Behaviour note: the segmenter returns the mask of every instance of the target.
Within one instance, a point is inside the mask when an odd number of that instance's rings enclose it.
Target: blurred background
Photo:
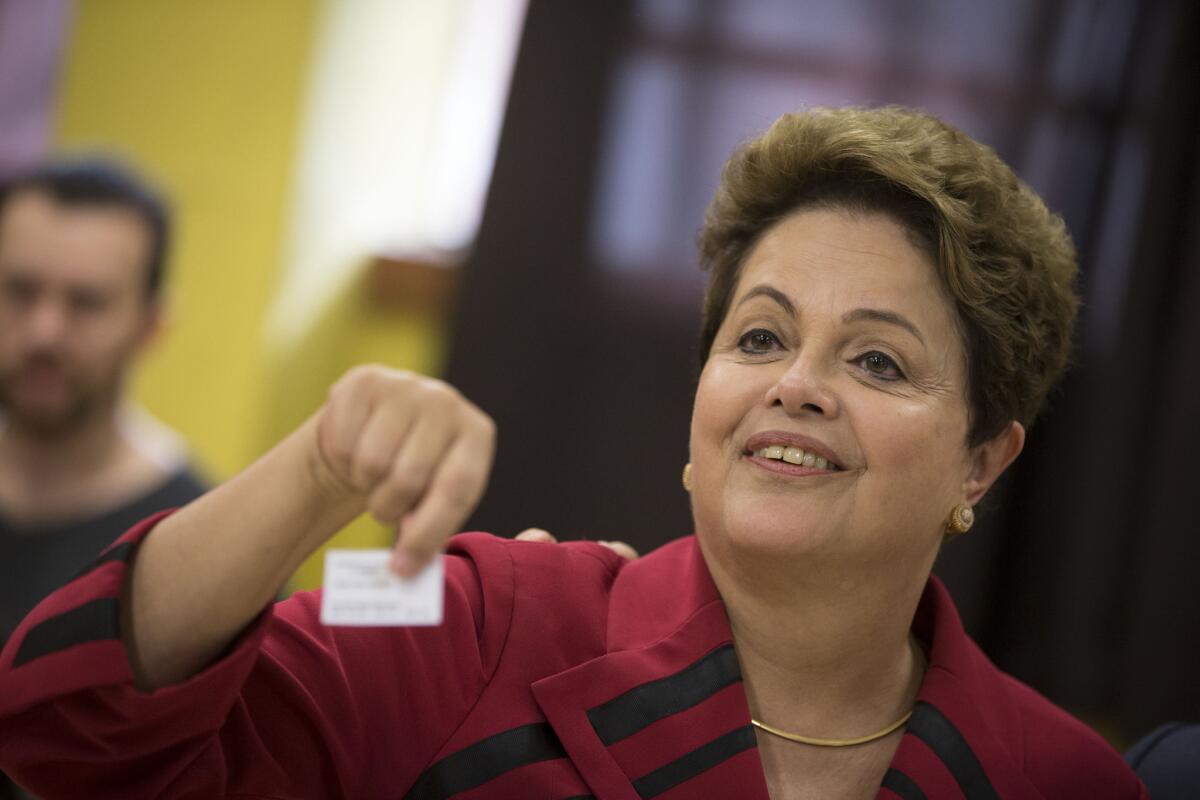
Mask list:
[[[787,111],[810,105],[902,103],[931,111],[992,146],[1065,218],[1080,250],[1085,300],[1074,368],[974,532],[947,548],[938,564],[970,631],[997,663],[1089,722],[1120,747],[1164,720],[1200,718],[1200,529],[1191,492],[1200,475],[1200,312],[1200,63],[1200,5],[1184,0],[615,0],[566,3],[553,0],[211,0],[0,0],[0,171],[11,172],[54,152],[101,152],[124,156],[154,177],[175,202],[177,218],[169,287],[171,329],[138,372],[136,398],[187,438],[214,481],[239,471],[318,406],[329,384],[349,366],[372,360],[448,378],[497,420],[501,436],[494,477],[471,527],[507,535],[537,525],[565,538],[623,539],[644,551],[691,531],[686,496],[679,485],[698,358],[699,303],[703,284],[691,242],[731,148]],[[383,544],[390,533],[362,519],[335,540],[338,545]],[[315,557],[295,576],[295,588],[318,584],[321,570]]]

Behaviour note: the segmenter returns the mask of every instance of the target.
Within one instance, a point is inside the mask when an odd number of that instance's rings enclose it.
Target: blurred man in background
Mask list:
[[[0,184],[0,645],[8,638],[24,615],[53,589],[66,582],[134,522],[158,510],[183,505],[204,491],[203,483],[190,469],[186,450],[178,436],[126,401],[126,387],[131,367],[160,328],[161,296],[169,224],[166,205],[127,169],[110,162],[91,160],[48,164]],[[0,773],[0,798],[25,796]]]
[[[19,621],[45,595],[72,577],[131,524],[155,511],[184,504],[204,491],[178,436],[127,402],[126,387],[132,365],[158,332],[161,319],[161,293],[168,232],[167,206],[131,172],[113,162],[89,160],[48,164],[0,184],[0,643],[9,637]]]

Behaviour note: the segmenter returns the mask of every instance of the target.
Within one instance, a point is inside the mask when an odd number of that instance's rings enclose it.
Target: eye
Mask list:
[[[99,293],[93,292],[78,291],[74,292],[69,295],[69,301],[72,311],[81,314],[95,314],[104,310],[108,306],[107,298]]]
[[[755,328],[743,334],[738,341],[738,346],[741,351],[748,354],[758,354],[770,352],[782,346],[777,337],[769,329]]]
[[[9,278],[3,282],[3,294],[6,300],[17,306],[26,306],[33,302],[38,292],[37,286],[31,281],[15,278]]]
[[[859,364],[864,370],[873,376],[883,380],[891,381],[900,380],[905,377],[896,362],[890,357],[880,351],[870,351],[858,357],[855,363]]]

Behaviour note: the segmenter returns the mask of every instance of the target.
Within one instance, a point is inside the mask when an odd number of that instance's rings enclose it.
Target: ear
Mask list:
[[[137,349],[142,352],[151,345],[162,333],[168,322],[168,316],[164,300],[160,298],[147,300],[137,337]]]
[[[966,503],[972,506],[976,505],[1008,466],[1012,463],[1022,450],[1025,439],[1025,430],[1020,423],[1013,421],[996,437],[979,445],[971,451],[972,468],[963,487]]]

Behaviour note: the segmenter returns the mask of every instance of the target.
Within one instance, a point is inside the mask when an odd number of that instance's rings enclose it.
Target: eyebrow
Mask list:
[[[916,325],[900,314],[892,311],[869,308],[859,308],[846,313],[843,317],[843,322],[848,323],[860,321],[874,321],[894,325],[908,332],[918,340],[924,346],[925,341]]]
[[[858,308],[844,314],[842,319],[843,323],[866,321],[880,322],[898,327],[908,332],[924,346],[925,341],[916,325],[899,313],[889,310],[870,308]],[[790,317],[797,317],[796,307],[782,291],[768,285],[758,285],[749,290],[738,302],[736,307],[740,306],[755,297],[765,297],[777,302]]]
[[[795,317],[797,314],[795,307],[790,300],[784,293],[773,287],[766,285],[758,285],[748,291],[737,304],[735,308],[740,306],[755,297],[760,296],[766,297],[771,299],[778,303],[789,316]]]

